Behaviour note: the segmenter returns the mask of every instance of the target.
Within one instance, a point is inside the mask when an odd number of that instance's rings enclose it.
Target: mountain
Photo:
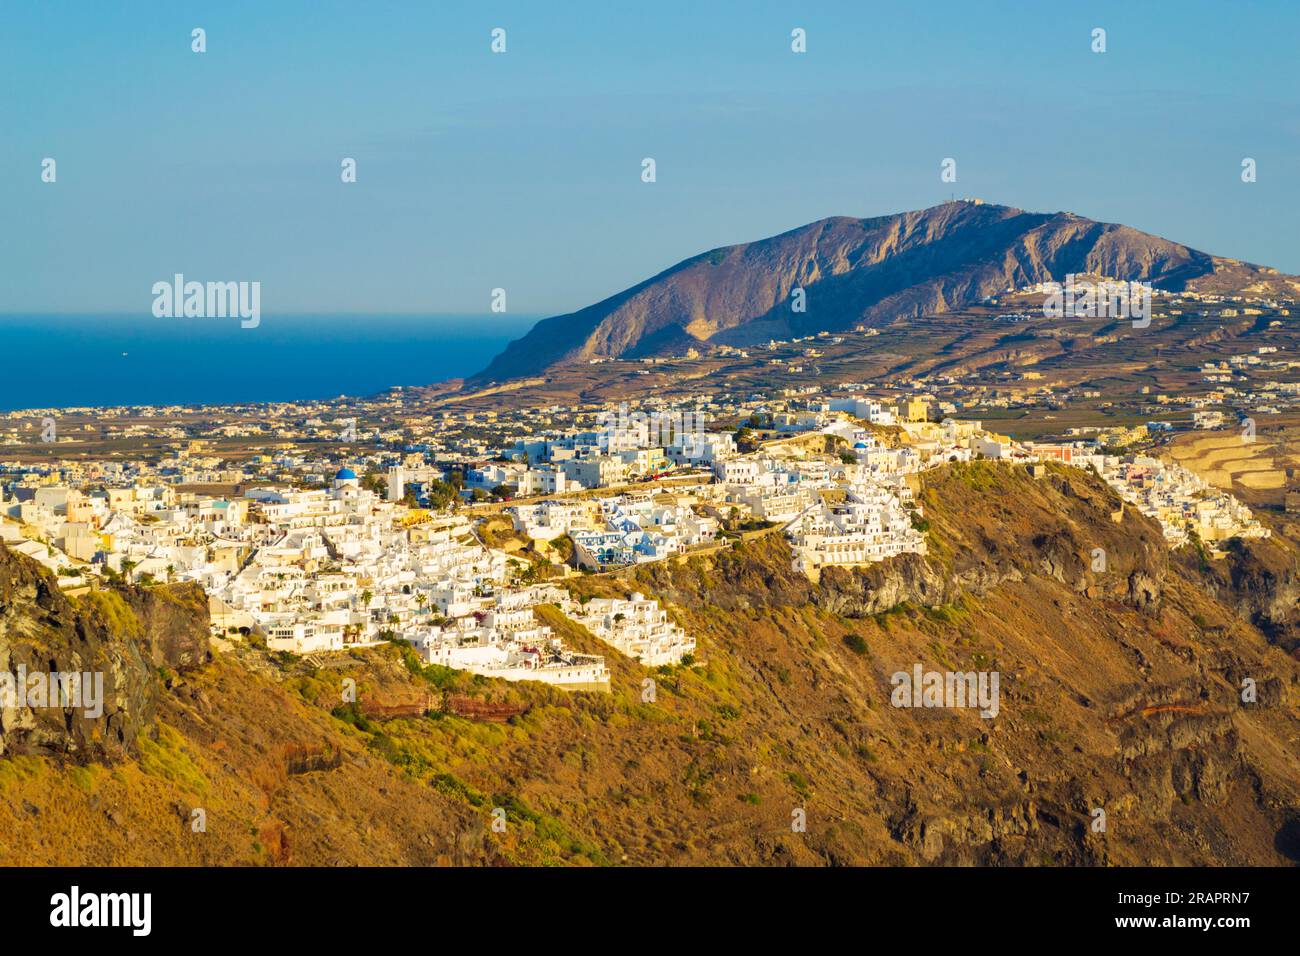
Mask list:
[[[551,366],[600,358],[679,354],[699,343],[743,345],[865,325],[881,325],[901,317],[940,313],[967,306],[985,296],[1078,272],[1151,282],[1158,288],[1298,295],[1300,281],[1267,268],[1218,257],[1121,225],[1097,222],[1071,213],[1034,213],[975,200],[961,200],[920,211],[867,219],[831,217],[764,240],[715,249],[684,261],[634,287],[573,313],[543,320],[469,381],[472,386],[535,374]],[[794,289],[805,291],[806,311],[794,311]]]
[[[944,466],[920,477],[930,550],[857,569],[828,569],[816,583],[792,570],[792,552],[780,533],[756,536],[723,551],[567,581],[579,597],[639,591],[658,599],[700,642],[694,664],[652,670],[617,654],[551,606],[538,612],[575,649],[607,656],[611,693],[567,692],[532,682],[512,684],[420,664],[411,650],[394,645],[334,656],[321,666],[239,641],[206,647],[207,605],[184,588],[110,588],[68,600],[45,569],[0,547],[0,663],[107,669],[116,676],[105,696],[124,716],[107,722],[109,746],[94,745],[95,727],[20,711],[0,714],[0,865],[678,864],[1279,865],[1300,860],[1300,762],[1294,746],[1300,668],[1300,574],[1295,547],[1282,537],[1245,542],[1209,565],[1190,549],[1170,553],[1158,524],[1125,507],[1096,475],[1053,465],[1041,479],[1004,462]],[[891,674],[926,669],[1000,672],[1000,709],[990,720],[969,709],[891,707]],[[478,698],[513,716],[499,723],[447,710],[447,694]],[[1095,547],[1109,556],[1105,572],[1090,566]],[[1239,690],[1249,677],[1259,692],[1247,702]],[[207,829],[194,831],[194,809],[203,809]],[[792,829],[793,811],[802,810],[807,830]],[[495,808],[506,811],[504,832],[493,826]]]

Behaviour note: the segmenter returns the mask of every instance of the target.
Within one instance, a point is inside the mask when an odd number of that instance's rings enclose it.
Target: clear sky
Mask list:
[[[267,0],[0,0],[0,312],[148,311],[153,283],[182,271],[189,279],[261,281],[263,311],[487,312],[491,288],[504,287],[511,313],[557,313],[584,306],[708,248],[771,235],[827,215],[876,215],[930,206],[955,193],[1040,211],[1064,210],[1127,224],[1206,250],[1300,273],[1300,56],[1300,4],[1292,2],[786,2],[695,0],[493,3]],[[358,183],[340,182],[342,158],[358,160]],[[1258,161],[1258,182],[1241,183],[1242,157]],[[944,157],[957,159],[957,184],[939,181]],[[207,53],[190,52],[193,27],[207,30]],[[492,28],[506,29],[507,53],[490,52]],[[794,27],[807,30],[807,54],[790,52]],[[57,161],[57,183],[40,182],[43,158]],[[1106,29],[1107,53],[1091,52],[1093,27]],[[642,158],[657,162],[657,183],[641,182]]]

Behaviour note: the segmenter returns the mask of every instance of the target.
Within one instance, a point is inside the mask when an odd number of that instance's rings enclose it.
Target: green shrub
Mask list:
[[[331,712],[332,716],[366,733],[373,733],[376,729],[373,724],[364,714],[356,702],[337,705]]]

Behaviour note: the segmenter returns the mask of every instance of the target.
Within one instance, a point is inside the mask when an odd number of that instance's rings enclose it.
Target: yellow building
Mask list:
[[[897,406],[896,415],[901,421],[910,422],[926,421],[928,417],[928,403],[922,399],[913,397],[909,399],[900,400]]]

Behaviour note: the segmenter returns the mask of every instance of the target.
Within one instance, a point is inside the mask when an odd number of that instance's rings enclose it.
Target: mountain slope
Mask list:
[[[816,585],[791,570],[791,551],[778,533],[711,555],[574,580],[582,594],[643,592],[659,597],[700,642],[696,665],[653,671],[620,657],[551,608],[542,614],[575,648],[608,655],[612,693],[566,693],[544,686],[409,669],[393,647],[338,656],[322,669],[240,648],[153,686],[153,721],[127,753],[83,754],[75,764],[49,748],[0,759],[0,863],[378,864],[1059,864],[1282,864],[1300,859],[1300,759],[1295,750],[1298,681],[1290,602],[1260,631],[1271,585],[1297,566],[1295,549],[1284,541],[1251,542],[1208,578],[1193,556],[1171,557],[1156,524],[1126,509],[1096,476],[1057,467],[1039,481],[1010,466],[980,462],[926,473],[920,494],[930,523],[931,553],[828,574]],[[892,708],[890,675],[919,663],[928,669],[998,670],[1002,679],[1000,713],[987,721],[971,710]],[[382,716],[451,680],[456,691],[530,708],[503,725],[453,716]],[[15,645],[27,639],[29,613],[19,607],[5,624]],[[354,678],[362,715],[338,707],[344,678]],[[1245,676],[1258,684],[1258,701],[1243,702],[1238,691]],[[1089,570],[1094,546],[1107,550],[1107,572]],[[195,807],[206,810],[206,832],[189,825]],[[181,622],[162,620],[149,633],[161,638]],[[506,810],[506,831],[491,828],[495,807]],[[805,811],[806,832],[791,829],[793,811]],[[1106,810],[1106,830],[1093,830],[1094,809]]]
[[[867,219],[831,217],[764,240],[717,249],[684,261],[634,287],[574,313],[543,320],[470,381],[476,385],[534,374],[558,363],[580,362],[599,357],[635,357],[679,352],[699,342],[740,345],[867,324],[881,324],[900,317],[939,313],[962,307],[987,295],[1076,272],[1153,282],[1158,288],[1300,292],[1300,282],[1272,270],[1218,257],[1121,225],[1096,222],[1070,213],[1042,214],[976,201],[950,202],[921,211]],[[806,311],[794,312],[792,296],[796,287],[806,290]]]

